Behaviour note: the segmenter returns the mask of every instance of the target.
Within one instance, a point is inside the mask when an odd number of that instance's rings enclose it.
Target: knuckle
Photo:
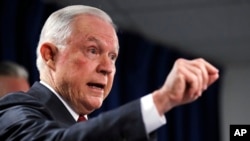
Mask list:
[[[197,58],[197,61],[201,62],[205,62],[205,59],[201,58]]]
[[[183,58],[178,58],[176,61],[177,64],[182,63],[186,60]]]
[[[197,69],[196,72],[198,76],[199,74],[199,76],[203,74],[202,70],[201,69]]]
[[[178,58],[175,62],[175,66],[178,68],[179,68],[183,67],[186,61],[186,60],[182,58]]]

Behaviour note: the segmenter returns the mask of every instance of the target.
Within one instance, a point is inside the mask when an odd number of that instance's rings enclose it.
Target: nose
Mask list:
[[[106,75],[110,74],[115,71],[115,66],[114,62],[109,58],[111,57],[105,56],[100,58],[100,62],[97,69],[98,72],[104,75]]]

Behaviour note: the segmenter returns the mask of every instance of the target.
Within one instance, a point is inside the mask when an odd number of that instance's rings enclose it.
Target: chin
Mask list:
[[[79,110],[83,112],[84,111],[88,113],[92,112],[97,109],[98,109],[102,106],[103,102],[103,98],[99,97],[87,97],[83,98],[83,100],[77,102],[82,104],[78,105],[80,109]]]
[[[98,102],[100,103],[97,103],[93,105],[95,108],[95,109],[99,109],[102,105],[102,102]]]
[[[102,106],[103,102],[103,99],[99,98],[96,98],[92,100],[88,103],[92,106],[90,107],[93,107],[93,109],[98,109]]]

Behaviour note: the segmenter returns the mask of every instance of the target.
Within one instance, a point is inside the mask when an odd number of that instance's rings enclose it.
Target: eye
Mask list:
[[[117,55],[113,53],[109,55],[111,60],[115,61],[117,59]]]
[[[89,52],[93,54],[97,54],[98,52],[98,50],[96,48],[92,47],[89,49]]]
[[[84,52],[85,56],[91,59],[93,59],[97,58],[100,54],[100,50],[94,46],[92,47],[88,47],[85,52],[85,54]]]

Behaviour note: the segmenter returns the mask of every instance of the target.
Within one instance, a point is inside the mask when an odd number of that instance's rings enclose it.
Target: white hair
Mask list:
[[[68,6],[64,8],[58,10],[51,14],[46,21],[42,29],[37,49],[37,58],[36,62],[39,73],[43,68],[44,64],[44,62],[41,56],[40,51],[41,45],[45,42],[50,42],[56,45],[59,49],[63,47],[64,44],[65,46],[66,40],[70,35],[72,30],[71,28],[71,24],[75,17],[86,14],[96,16],[100,18],[109,23],[116,29],[116,28],[112,20],[108,14],[101,10],[97,8],[88,6],[80,5],[76,5],[72,6]]]

